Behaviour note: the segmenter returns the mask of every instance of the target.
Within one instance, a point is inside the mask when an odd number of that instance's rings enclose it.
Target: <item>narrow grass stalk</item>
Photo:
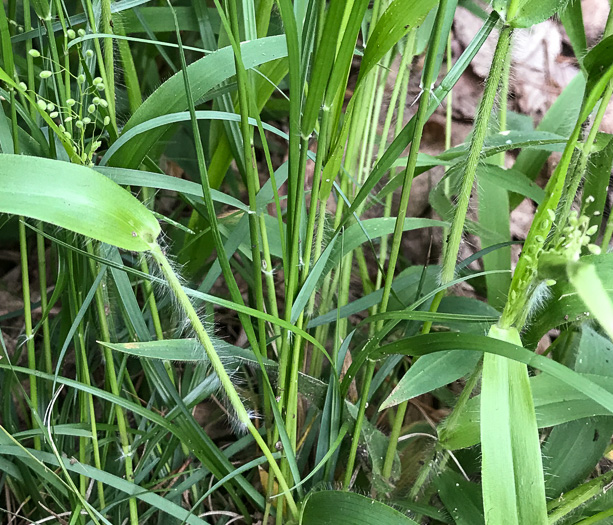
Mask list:
[[[79,394],[81,408],[81,422],[89,422],[91,431],[91,443],[95,468],[102,469],[98,439],[94,404],[92,394],[81,390]],[[87,359],[86,340],[82,322],[81,321],[74,338],[75,351],[79,381],[88,386],[91,385],[89,368]],[[78,296],[75,278],[78,274],[74,266],[74,255],[68,253],[68,264],[70,280],[69,287],[69,300],[72,319],[76,317],[82,298]],[[87,464],[86,452],[87,440],[86,436],[79,436],[79,462]],[[105,507],[104,486],[98,479],[97,487],[101,509]],[[88,478],[83,475],[79,475],[81,494],[86,497]]]
[[[443,0],[439,5],[435,23],[430,41],[432,46],[427,56],[422,77],[422,91],[416,116],[416,123],[403,180],[399,208],[392,239],[392,243],[384,285],[382,298],[379,310],[382,314],[387,311],[392,284],[394,278],[407,211],[411,188],[414,176],[424,126],[428,117],[428,107],[430,99],[430,95],[436,76],[435,66],[436,62],[436,49],[431,49],[438,46],[447,8],[447,0]],[[395,422],[392,429],[396,431],[391,434],[388,448],[386,454],[382,473],[386,479],[390,476],[401,426]],[[404,415],[406,408],[401,405],[398,409],[397,415]],[[383,326],[379,324],[379,329]]]
[[[26,42],[26,56],[27,78],[27,86],[29,91],[33,92],[35,88],[34,79],[34,62],[33,58],[30,54],[30,50],[32,49],[32,40],[28,39]],[[28,32],[32,29],[31,22],[31,9],[29,0],[23,0],[24,31]],[[32,118],[36,118],[36,110],[33,104],[29,104],[30,114]]]
[[[500,34],[492,62],[492,66],[486,82],[484,93],[479,106],[473,136],[470,144],[466,166],[460,192],[460,196],[445,249],[441,279],[441,284],[445,285],[453,280],[458,253],[470,197],[481,153],[487,132],[490,115],[493,109],[497,91],[503,72],[506,58],[510,51],[512,31],[511,27],[504,27]],[[447,422],[451,425],[464,405],[478,378],[480,371],[480,366],[473,374],[465,389],[466,395],[462,394],[461,400]],[[442,291],[436,294],[429,311],[436,312],[446,291]],[[432,322],[425,322],[422,328],[422,334],[430,333]],[[411,495],[416,496],[421,487],[416,485]],[[429,472],[433,467],[429,464],[423,467]],[[427,479],[426,472],[419,479]]]
[[[455,268],[470,198],[481,153],[487,132],[490,115],[493,109],[507,54],[509,53],[512,31],[511,27],[504,27],[500,34],[492,62],[492,66],[486,82],[485,90],[478,109],[475,127],[469,150],[457,205],[449,236],[448,250],[444,258],[441,279],[443,285],[453,280]]]
[[[43,313],[47,312],[48,303],[47,286],[47,278],[46,274],[47,270],[44,237],[37,233],[36,237],[39,280],[41,299],[41,310]],[[44,370],[48,373],[52,373],[52,358],[50,336],[49,316],[47,315],[42,321],[43,347],[43,354]],[[39,222],[38,227],[42,230],[43,224]]]
[[[127,429],[128,427],[125,415],[121,407],[115,404],[114,409],[117,425],[127,481],[134,482],[133,453],[131,447]],[[95,297],[96,309],[100,331],[99,337],[102,342],[110,343],[111,339],[104,300],[103,292],[100,287],[96,291]],[[111,391],[115,396],[120,396],[120,390],[112,352],[107,346],[100,345],[104,356],[106,377]],[[137,498],[129,498],[129,513],[130,525],[139,525]],[[94,276],[97,274],[96,264],[93,259],[89,259],[91,275]],[[90,244],[87,248],[89,254],[93,256],[94,250]]]
[[[390,104],[384,125],[377,158],[378,161],[383,156],[391,125],[394,114],[394,110],[397,103],[397,115],[394,136],[397,136],[402,127],[406,105],[408,83],[410,78],[410,65],[414,56],[416,34],[416,30],[412,29],[407,38],[398,73],[390,101]],[[381,238],[381,242],[379,256],[381,268],[385,267],[387,259],[389,240],[389,236],[386,235]],[[384,217],[389,217],[391,213],[393,195],[390,192],[386,197],[384,208]],[[375,290],[379,289],[382,285],[384,276],[383,272],[378,270],[375,284]],[[389,181],[396,175],[396,169],[390,169]],[[374,305],[371,311],[374,316],[378,311],[378,305]],[[369,327],[372,333],[376,327],[374,323]]]
[[[205,349],[208,358],[233,408],[240,423],[253,435],[254,439],[268,460],[271,468],[281,487],[294,518],[298,517],[298,510],[287,483],[278,466],[270,450],[254,425],[221,361],[214,348],[210,338],[174,271],[158,244],[151,244],[151,254],[160,267],[173,293],[190,321],[198,339]]]
[[[28,363],[29,368],[36,370],[36,353],[33,331],[31,305],[27,241],[24,217],[20,217],[18,228],[21,272],[22,294],[24,309],[24,332]],[[0,27],[2,34],[0,40],[4,65],[12,79],[15,74],[15,69],[13,56],[9,38],[8,25],[4,5],[0,11]],[[19,155],[20,151],[15,94],[15,90],[11,88],[10,93],[11,125],[11,131],[14,153]],[[33,411],[38,412],[38,398],[36,377],[32,374],[29,378],[30,396]],[[41,447],[40,436],[34,436],[34,448],[39,451]],[[31,417],[32,428],[36,428],[37,417]]]
[[[191,119],[198,164],[205,205],[209,213],[209,222],[222,272],[233,301],[240,305],[244,305],[242,297],[226,256],[212,198],[200,133],[195,113],[195,107],[192,95],[178,22],[176,14],[172,9],[175,25],[175,32],[179,47],[184,82]],[[264,440],[260,436],[256,428],[247,417],[246,425],[249,430],[269,461],[272,472],[277,478],[284,492],[288,491],[287,501],[293,516],[297,516],[297,508],[283,475]],[[260,344],[253,329],[250,318],[244,314],[239,314],[239,318],[260,365],[264,382],[265,395],[272,394],[272,390],[259,352],[256,351]],[[185,295],[173,273],[174,280],[168,278],[177,294],[185,296],[183,300],[179,299],[200,338],[207,338],[209,347],[214,351],[206,333],[191,304]],[[232,42],[235,53],[238,44],[232,36],[225,14],[217,0],[216,5],[219,13],[225,23],[227,33]],[[159,247],[155,245],[153,252],[157,260],[161,254],[165,265],[158,260],[165,272],[172,271]],[[234,393],[234,402],[238,401],[244,413],[243,418],[246,412],[222,366],[222,372],[228,380],[223,383],[224,389],[231,388]],[[244,111],[248,111],[248,105],[243,105]],[[230,390],[225,392],[230,396]],[[222,365],[217,356],[217,361]],[[168,5],[173,9],[169,1]]]
[[[248,121],[249,117],[249,93],[253,91],[251,79],[243,64],[239,43],[240,37],[237,8],[234,1],[228,2],[229,10],[229,21],[230,27],[225,27],[232,42],[238,87],[239,106],[241,117],[241,129],[243,149],[243,154],[245,165],[245,176],[247,183],[249,206],[250,206],[249,223],[251,246],[254,293],[256,300],[256,308],[262,312],[264,308],[264,301],[262,281],[260,242],[258,227],[256,196],[256,188],[259,187],[259,182],[254,149],[252,129]],[[266,339],[265,324],[263,320],[258,319],[259,350],[262,356],[266,356]]]
[[[176,16],[171,4],[167,2],[173,15],[175,24],[175,33],[179,47],[184,83],[191,120],[201,185],[203,190],[203,197],[208,216],[215,247],[224,278],[233,302],[244,306],[243,299],[231,269],[229,261],[226,255],[215,211],[215,207],[211,192],[200,132],[195,112],[195,107],[188,75],[182,41]],[[243,314],[238,314],[246,334],[247,338],[253,349],[258,348],[259,344],[249,317]],[[218,4],[219,11],[223,12]]]
[[[110,82],[113,78],[109,79],[107,73],[108,69],[102,52],[102,48],[98,39],[97,38],[93,40],[99,72],[106,89],[111,89],[114,97],[108,96],[107,98],[109,115],[113,129],[117,132],[116,110],[114,94],[114,83],[111,88]],[[94,31],[96,26],[95,23],[95,17],[93,7],[90,0],[85,0],[84,7],[90,29]],[[105,41],[105,47],[107,41],[111,43],[111,51],[109,59],[113,60],[112,49],[112,40],[107,38]],[[110,19],[110,12],[109,14],[109,21]]]
[[[104,65],[106,73],[106,77],[108,94],[108,99],[113,100],[111,108],[114,108],[115,94],[115,76],[114,45],[114,39],[110,38],[104,38]],[[112,23],[111,0],[101,0],[101,13],[102,31],[106,34],[114,34],[114,29]]]
[[[563,227],[567,222],[576,196],[581,182],[585,174],[590,155],[601,123],[613,94],[613,82],[610,82],[603,96],[593,121],[590,130],[581,150],[578,154],[579,158],[575,169],[569,172],[567,187],[564,192],[565,198],[561,209],[558,214],[558,224]],[[555,233],[553,243],[557,242],[562,232],[562,228],[558,228]]]
[[[19,235],[20,255],[22,278],[22,292],[24,308],[24,317],[25,327],[24,331],[27,353],[28,367],[33,370],[37,370],[36,359],[36,352],[33,331],[30,292],[30,288],[28,256],[26,233],[24,218],[22,217],[19,222]],[[38,390],[36,377],[32,374],[29,378],[30,394],[31,401],[34,409],[38,411]],[[41,447],[40,437],[34,436],[34,448],[39,451]],[[32,426],[36,429],[36,421],[32,417]]]

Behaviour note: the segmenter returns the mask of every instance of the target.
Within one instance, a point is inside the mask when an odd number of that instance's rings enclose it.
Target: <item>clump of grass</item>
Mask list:
[[[71,523],[253,523],[316,523],[325,516],[337,523],[485,523],[489,524],[567,522],[591,523],[607,516],[602,488],[611,480],[608,471],[586,483],[610,447],[613,396],[601,386],[613,373],[608,363],[613,332],[607,191],[613,159],[613,140],[599,130],[613,92],[610,58],[612,15],[600,43],[587,50],[580,3],[495,1],[489,14],[474,6],[484,23],[461,57],[450,56],[457,1],[357,0],[353,2],[238,0],[192,5],[130,5],[40,1],[5,4],[0,11],[2,110],[0,121],[0,212],[18,216],[18,222],[2,221],[2,228],[18,245],[24,308],[0,317],[2,411],[0,415],[0,484],[8,523],[39,522],[53,516]],[[583,75],[571,84],[573,108],[554,105],[536,131],[507,118],[513,33],[559,14]],[[495,28],[498,42],[469,140],[451,148],[453,87]],[[406,230],[440,227],[442,262],[412,265],[402,251]],[[510,278],[510,212],[525,195],[539,202],[517,265]],[[431,191],[430,201],[441,220],[406,216],[414,179],[439,165],[447,174]],[[423,156],[424,127],[445,100],[445,150],[437,156]],[[557,147],[564,151],[543,192],[534,187],[541,154]],[[467,230],[481,239],[480,250],[463,262],[457,258]],[[25,343],[9,349],[1,332],[17,318]],[[554,328],[560,332],[545,358],[533,352],[540,339]],[[218,394],[226,404],[220,416],[196,417]],[[432,420],[433,406],[413,398],[431,392],[448,417]],[[410,76],[421,78],[421,93],[412,106],[407,94]],[[477,298],[458,296],[454,284],[471,283]],[[401,67],[387,103],[385,93],[391,67]],[[505,168],[506,151],[521,149],[515,168]],[[558,135],[567,112],[574,114],[574,129]],[[165,175],[161,165],[178,166],[180,177]],[[567,429],[578,437],[571,443],[559,437]],[[82,247],[72,232],[93,240]],[[584,191],[578,211],[571,206]],[[468,269],[477,260],[484,270]]]

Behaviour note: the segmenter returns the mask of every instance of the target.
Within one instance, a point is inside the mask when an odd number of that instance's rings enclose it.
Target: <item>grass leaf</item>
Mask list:
[[[131,194],[107,178],[84,166],[48,159],[14,155],[0,154],[0,183],[2,187],[0,194],[0,211],[38,219],[103,242],[114,245],[126,250],[142,252],[149,249],[149,244],[156,240],[161,230],[157,220],[151,212]]]

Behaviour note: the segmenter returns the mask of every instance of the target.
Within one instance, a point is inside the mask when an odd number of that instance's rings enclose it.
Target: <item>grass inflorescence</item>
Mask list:
[[[0,516],[3,523],[139,524],[272,523],[485,523],[489,525],[599,522],[612,514],[606,493],[610,477],[613,397],[609,391],[613,327],[610,177],[613,164],[613,139],[607,131],[607,108],[613,93],[613,14],[596,42],[584,25],[580,2],[497,0],[489,7],[455,0],[283,0],[141,3],[8,0],[0,10],[0,235],[7,244],[2,287],[20,296],[0,313]],[[514,72],[513,48],[534,38],[527,29],[545,22],[569,38],[577,74],[539,121],[518,112],[512,96],[526,79]],[[484,75],[470,130],[459,134],[455,111],[465,112],[456,84],[470,67]],[[536,209],[522,238],[512,237],[513,212],[521,202]],[[469,43],[457,37],[468,15],[481,25]],[[489,36],[495,47],[487,62],[479,54]]]

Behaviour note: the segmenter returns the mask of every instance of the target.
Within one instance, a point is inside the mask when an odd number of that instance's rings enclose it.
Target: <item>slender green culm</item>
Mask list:
[[[383,313],[387,311],[400,248],[411,188],[415,172],[424,127],[428,117],[428,110],[431,94],[437,74],[437,55],[439,46],[443,45],[441,41],[441,34],[447,12],[448,0],[443,0],[439,4],[436,18],[430,41],[431,47],[427,56],[422,77],[422,88],[416,118],[416,122],[406,167],[403,178],[401,197],[392,240],[391,248],[379,312]],[[405,402],[399,406],[396,418],[402,420],[394,422],[389,444],[384,461],[383,474],[386,479],[390,476],[399,436],[407,406]],[[380,323],[379,329],[383,327]]]
[[[24,296],[0,306],[0,483],[5,521],[41,523],[53,516],[73,525],[242,522],[267,524],[414,525],[430,520],[507,525],[605,521],[611,517],[602,500],[613,475],[598,472],[599,461],[610,453],[612,397],[601,380],[612,375],[613,296],[610,288],[613,224],[607,198],[613,146],[605,121],[613,99],[613,9],[599,38],[580,0],[461,2],[454,0],[219,0],[204,2],[7,0],[0,10],[0,174],[1,297]],[[580,72],[556,98],[537,75],[527,75],[511,48],[515,31],[534,48],[532,27],[551,19],[563,26]],[[524,243],[511,238],[521,225],[510,211],[522,202],[538,206]],[[482,86],[466,70],[482,65],[476,57],[490,38],[494,55]],[[546,89],[543,107],[526,109],[526,90]],[[483,25],[467,44],[462,27],[475,14]],[[552,79],[565,67],[553,54],[548,63]],[[544,190],[538,183],[547,164],[555,167]],[[476,462],[456,451],[470,447],[482,451]],[[476,107],[471,128],[456,118]],[[511,255],[522,249],[514,269]]]
[[[241,400],[212,343],[208,334],[175,273],[159,245],[157,243],[150,246],[151,254],[167,280],[172,291],[188,318],[200,342],[205,350],[212,367],[219,379],[223,389],[236,414],[238,421],[246,427],[268,460],[288,503],[292,516],[298,517],[298,509],[286,481],[279,468],[270,450],[252,422],[251,417]]]

